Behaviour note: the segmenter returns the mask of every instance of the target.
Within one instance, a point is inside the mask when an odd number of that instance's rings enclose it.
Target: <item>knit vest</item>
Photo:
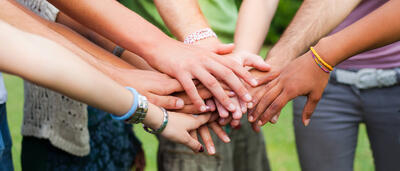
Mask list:
[[[50,90],[25,81],[24,86],[25,90],[24,95],[25,99],[24,108],[24,114],[22,128],[22,135],[25,136],[35,136],[33,137],[48,139],[52,145],[71,154],[78,156],[83,156],[88,155],[90,151],[89,138],[89,134],[87,126],[88,119],[87,106],[70,98]],[[51,21],[55,21],[59,10],[45,0],[17,0],[23,5],[42,17]]]

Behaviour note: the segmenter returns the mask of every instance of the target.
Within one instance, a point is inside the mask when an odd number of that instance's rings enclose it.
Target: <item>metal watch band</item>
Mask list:
[[[145,119],[148,109],[148,102],[146,97],[141,95],[139,95],[138,102],[138,106],[135,113],[129,118],[126,120],[125,121],[126,123],[133,124],[141,123]]]
[[[159,107],[162,111],[164,115],[163,123],[162,124],[159,128],[155,130],[146,126],[143,123],[143,127],[146,132],[153,134],[160,134],[166,127],[168,123],[168,113],[163,107]]]

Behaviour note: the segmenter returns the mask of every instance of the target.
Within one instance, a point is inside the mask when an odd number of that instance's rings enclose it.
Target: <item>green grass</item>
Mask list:
[[[274,125],[270,125],[263,127],[264,134],[266,139],[269,159],[273,171],[293,171],[300,170],[297,156],[295,146],[292,122],[292,111],[290,103],[283,111],[278,124]],[[21,140],[20,129],[22,120],[23,98],[23,87],[22,80],[19,78],[5,74],[5,81],[7,89],[9,93],[7,105],[8,118],[13,142],[13,147],[12,147],[14,166],[17,171],[21,170],[20,164]],[[373,170],[372,154],[370,150],[364,125],[362,125],[360,130],[358,143],[356,152],[355,167],[355,171],[364,171]],[[154,136],[146,133],[140,128],[137,126],[136,132],[140,139],[142,140],[146,154],[147,164],[147,171],[151,171],[156,170],[156,153],[158,144]]]

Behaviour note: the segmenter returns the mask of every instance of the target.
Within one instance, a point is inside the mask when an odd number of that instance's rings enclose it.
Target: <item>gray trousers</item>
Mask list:
[[[365,123],[373,154],[376,171],[392,171],[400,169],[400,85],[390,87],[361,90],[351,86],[338,83],[333,79],[331,79],[311,119],[309,127],[304,127],[301,122],[301,115],[303,107],[306,101],[306,97],[299,97],[294,100],[294,122],[297,149],[302,170],[307,171],[349,171],[353,170],[353,166],[358,134],[358,130],[360,123]]]
[[[257,133],[252,130],[246,116],[244,116],[241,121],[242,125],[240,129],[231,131],[229,135],[231,138],[231,142],[226,144],[219,140],[213,132],[212,133],[213,138],[216,148],[216,155],[212,156],[208,156],[206,152],[197,154],[193,153],[190,149],[183,145],[172,142],[162,137],[159,137],[158,164],[158,170],[161,171],[269,171],[270,169],[266,153],[266,149],[263,135],[261,132]]]

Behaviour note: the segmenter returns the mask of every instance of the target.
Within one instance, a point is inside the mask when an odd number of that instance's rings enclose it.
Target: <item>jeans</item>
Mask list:
[[[306,101],[306,97],[299,97],[294,100],[294,121],[296,141],[297,148],[301,166],[303,171],[352,171],[358,135],[358,131],[360,123],[365,123],[373,155],[375,167],[376,171],[387,171],[398,170],[400,167],[400,85],[390,87],[380,88],[375,88],[360,90],[353,86],[341,84],[331,79],[328,84],[320,101],[317,106],[313,115],[309,126],[304,127],[301,122],[301,116],[302,110]]]
[[[6,107],[5,102],[4,104],[0,104],[0,171],[9,171],[13,170],[13,165],[12,161],[11,148],[12,145],[11,138],[8,126],[6,112]]]

